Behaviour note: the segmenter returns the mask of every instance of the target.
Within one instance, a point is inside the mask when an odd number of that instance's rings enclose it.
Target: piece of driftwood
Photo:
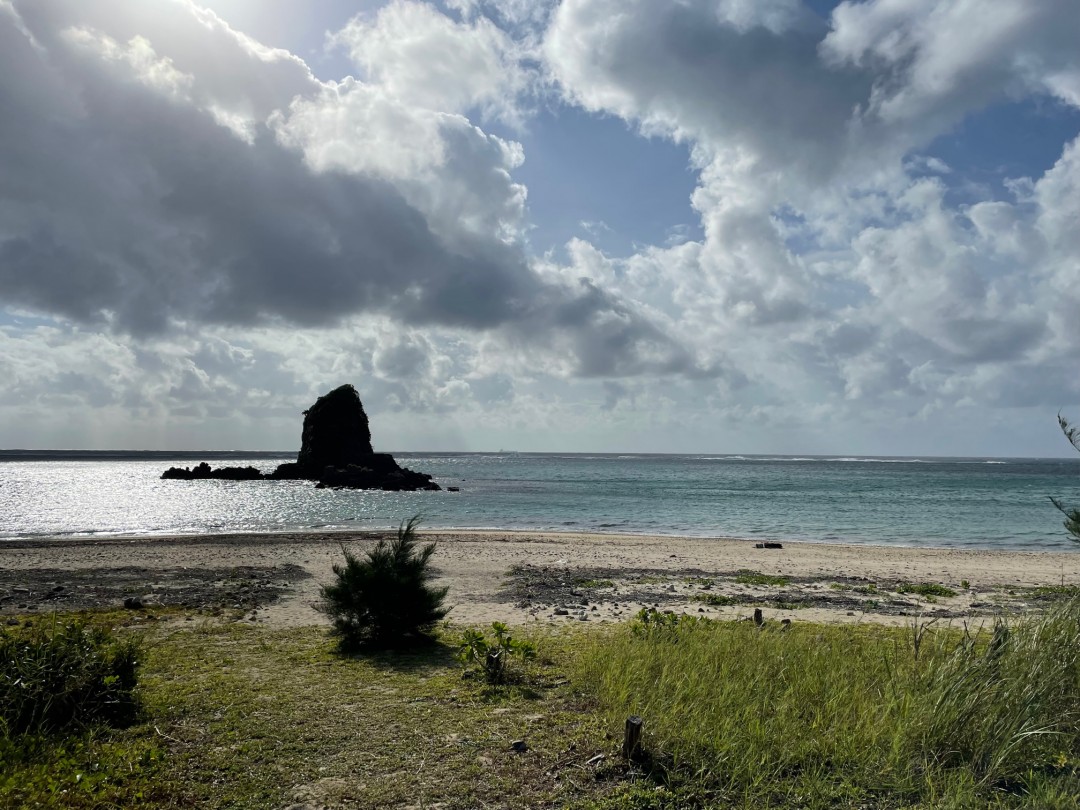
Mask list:
[[[625,728],[623,747],[623,757],[628,760],[635,759],[641,747],[641,736],[643,724],[643,720],[640,716],[634,715],[627,718]]]

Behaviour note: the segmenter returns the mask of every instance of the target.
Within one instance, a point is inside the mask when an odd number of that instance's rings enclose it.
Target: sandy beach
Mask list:
[[[759,607],[768,620],[908,623],[915,617],[961,620],[989,619],[1035,609],[1080,583],[1080,552],[1007,552],[785,542],[780,549],[757,548],[754,540],[491,531],[429,531],[421,535],[439,543],[433,560],[441,583],[449,586],[450,621],[471,626],[498,620],[515,624],[622,621],[644,607],[722,617],[750,616]],[[119,605],[183,605],[275,627],[323,623],[325,619],[316,609],[320,584],[330,580],[333,564],[342,560],[342,544],[360,553],[374,542],[379,534],[350,532],[61,539],[9,542],[0,547],[0,612],[9,614]]]

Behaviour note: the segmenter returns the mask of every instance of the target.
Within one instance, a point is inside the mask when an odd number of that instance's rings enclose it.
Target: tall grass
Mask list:
[[[963,789],[969,797],[1022,789],[1037,775],[1068,773],[1080,763],[1080,603],[1079,599],[1059,606],[1048,613],[975,635],[958,628],[915,626],[906,628],[801,626],[756,628],[751,622],[726,623],[697,620],[650,622],[594,640],[581,659],[579,676],[603,703],[614,724],[632,713],[644,717],[648,746],[669,775],[720,795],[773,797],[777,794],[817,797],[823,803],[887,795],[900,802],[925,801]]]

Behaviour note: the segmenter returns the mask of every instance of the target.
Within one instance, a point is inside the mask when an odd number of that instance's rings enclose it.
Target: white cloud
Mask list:
[[[222,447],[235,435],[250,446],[294,446],[298,410],[337,383],[356,381],[391,447],[443,435],[471,445],[705,450],[708,443],[769,451],[905,451],[907,437],[922,436],[938,452],[979,447],[978,422],[1015,426],[1042,410],[1080,401],[1074,366],[1080,347],[1080,145],[1068,144],[1051,170],[1009,179],[1003,192],[965,186],[964,170],[933,155],[934,140],[987,105],[1024,98],[1080,105],[1080,19],[1067,0],[843,3],[826,22],[795,0],[565,1],[459,0],[446,7],[395,0],[374,15],[354,19],[336,38],[362,69],[361,77],[321,83],[289,52],[266,48],[190,2],[0,0],[0,291],[17,323],[0,327],[0,423],[29,426],[31,437],[93,435],[85,444],[195,442],[201,423]],[[538,259],[527,255],[528,195],[517,175],[527,154],[503,129],[515,125],[522,141],[545,81],[556,82],[564,101],[688,145],[699,181],[691,201],[701,228],[672,230],[669,242],[617,257],[580,238]],[[570,211],[594,238],[603,228],[594,211]],[[241,427],[268,414],[258,435]]]
[[[517,124],[523,119],[516,105],[531,81],[529,73],[521,64],[522,50],[510,37],[485,17],[479,16],[465,22],[455,22],[428,4],[409,0],[393,0],[371,19],[358,16],[332,38],[335,43],[344,46],[370,82],[381,86],[390,95],[406,106],[451,113],[465,113],[478,108],[485,116],[501,118]]]

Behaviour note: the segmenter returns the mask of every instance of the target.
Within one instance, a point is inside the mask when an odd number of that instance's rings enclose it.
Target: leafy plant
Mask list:
[[[515,639],[510,635],[508,626],[500,622],[492,622],[493,637],[489,637],[483,632],[473,629],[466,629],[459,646],[458,659],[467,666],[477,665],[488,683],[494,685],[504,683],[507,663],[514,655],[524,660],[535,658],[536,648],[533,643]]]
[[[339,638],[339,647],[346,652],[366,646],[378,648],[407,645],[428,639],[433,626],[449,612],[442,606],[449,588],[430,586],[434,576],[429,563],[437,545],[433,542],[422,546],[417,545],[416,529],[421,517],[415,516],[399,526],[396,537],[388,542],[384,537],[361,559],[342,547],[346,564],[333,566],[336,581],[321,588],[323,602],[319,608],[333,619],[333,631]]]
[[[705,594],[695,594],[691,597],[691,601],[703,603],[710,606],[727,606],[737,604],[737,600],[728,596],[720,594],[707,593]]]
[[[51,733],[83,728],[99,722],[122,726],[134,719],[137,709],[136,692],[139,648],[134,640],[119,640],[103,628],[89,628],[78,622],[59,624],[55,622],[47,628],[5,628],[0,635],[0,736],[7,737],[30,733]]]

